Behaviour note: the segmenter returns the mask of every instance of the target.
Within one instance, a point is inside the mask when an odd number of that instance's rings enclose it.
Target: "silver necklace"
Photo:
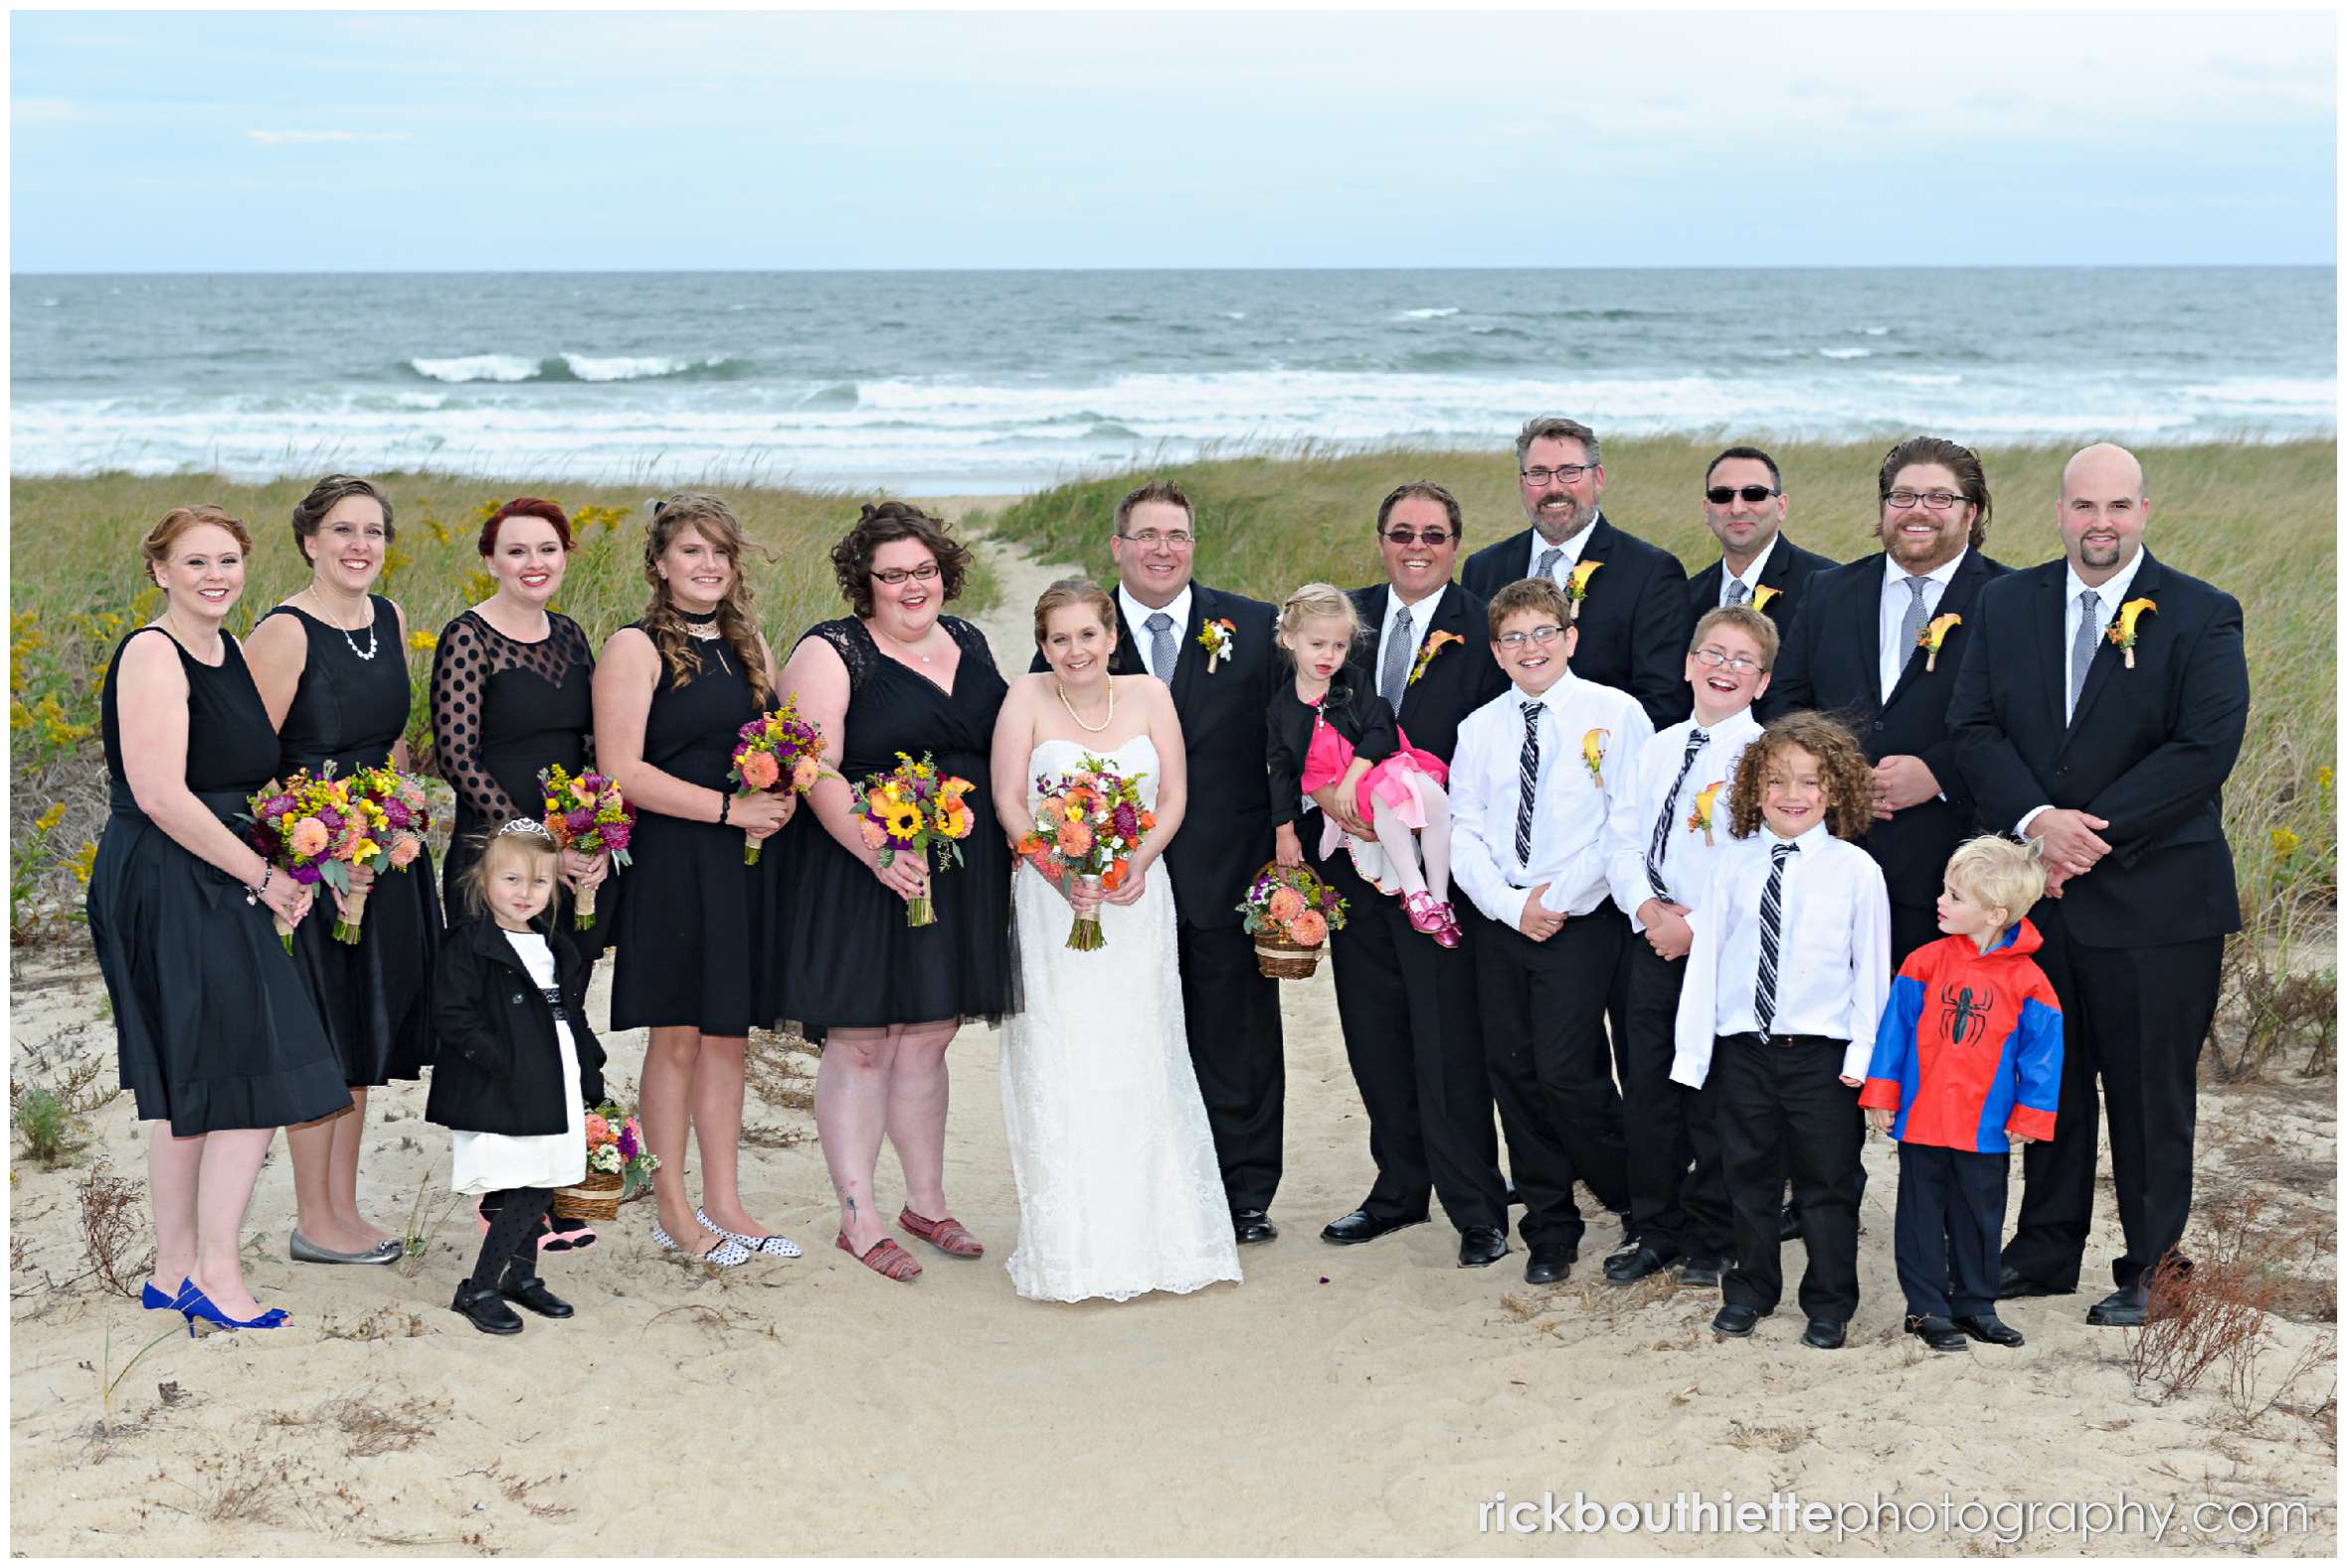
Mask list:
[[[369,633],[369,642],[363,650],[356,642],[351,630],[323,613],[325,607],[322,596],[318,595],[313,584],[306,592],[321,611],[320,617],[340,631],[353,654],[362,660],[372,660],[377,654],[379,647],[379,634],[375,619],[371,617],[366,626]]]
[[[1098,725],[1087,724],[1076,711],[1069,700],[1063,684],[1055,676],[1054,683],[1063,706],[1073,721],[1086,732],[1095,734],[1104,732],[1113,722],[1115,706],[1115,688],[1113,676],[1109,681],[1107,707],[1103,721]]]
[[[933,664],[934,656],[930,654],[917,652],[917,644],[907,642],[884,631],[878,631],[880,635],[904,652],[926,664]],[[924,632],[922,640],[927,641],[931,632]]]

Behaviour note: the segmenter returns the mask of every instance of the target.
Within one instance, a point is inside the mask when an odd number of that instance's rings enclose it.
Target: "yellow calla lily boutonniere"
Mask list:
[[[2138,621],[2144,613],[2156,611],[2156,603],[2147,597],[2123,603],[2106,632],[2108,639],[2122,650],[2124,667],[2130,669],[2135,667],[2134,652],[2138,635]]]
[[[1457,633],[1437,630],[1431,633],[1420,646],[1406,684],[1415,686],[1433,660],[1448,645],[1461,643],[1465,640]]]
[[[1765,610],[1769,603],[1781,595],[1781,590],[1771,586],[1761,586],[1754,591],[1752,606],[1757,610]]]
[[[1687,825],[1690,831],[1702,831],[1707,847],[1714,847],[1714,808],[1716,798],[1724,786],[1724,781],[1715,781],[1699,790],[1695,797],[1693,809]]]
[[[1609,731],[1602,728],[1593,728],[1585,733],[1581,747],[1583,763],[1596,786],[1603,790],[1602,767]]]
[[[1948,613],[1933,617],[1918,636],[1917,645],[1926,651],[1926,672],[1935,670],[1937,655],[1941,650],[1949,633],[1962,622],[1962,615],[1955,613]]]
[[[1605,563],[1598,561],[1584,561],[1575,565],[1565,586],[1565,594],[1568,604],[1568,619],[1577,619],[1578,607],[1586,597],[1588,584],[1593,574]]]

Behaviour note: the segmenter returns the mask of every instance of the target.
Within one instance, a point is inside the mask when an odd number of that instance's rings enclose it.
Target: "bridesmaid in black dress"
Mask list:
[[[311,566],[312,581],[266,615],[254,628],[247,651],[254,680],[279,736],[279,777],[300,768],[345,778],[360,768],[409,765],[404,737],[410,702],[403,613],[393,601],[371,594],[395,533],[390,502],[366,478],[337,474],[321,479],[292,511],[293,542]],[[379,877],[354,870],[353,891],[367,894],[359,944],[335,941],[330,918],[308,923],[297,935],[294,949],[342,1063],[353,1113],[287,1129],[297,1206],[288,1252],[296,1263],[391,1264],[402,1256],[399,1239],[362,1217],[355,1192],[368,1091],[396,1079],[418,1080],[434,1056],[430,976],[443,932],[428,851],[420,862]],[[323,897],[339,912],[342,897],[328,889]]]
[[[608,638],[595,674],[595,728],[603,767],[638,809],[630,865],[608,917],[619,954],[611,1001],[611,1029],[649,1028],[638,1107],[648,1149],[655,1157],[656,1244],[724,1267],[757,1255],[798,1256],[799,1249],[746,1214],[737,1186],[746,1037],[754,1021],[772,921],[775,856],[744,864],[745,836],[765,839],[790,819],[797,798],[789,792],[736,795],[727,776],[739,729],[775,703],[772,656],[750,613],[751,594],[739,571],[744,536],[731,511],[714,496],[680,493],[656,505],[647,531],[643,571],[654,592],[643,619]],[[683,1181],[688,1127],[700,1150],[704,1202],[694,1209]]]
[[[939,612],[961,588],[971,555],[937,520],[902,502],[870,507],[831,553],[837,580],[855,614],[813,626],[795,648],[783,680],[804,716],[823,727],[840,778],[825,778],[810,796],[816,821],[792,832],[783,886],[790,888],[775,1012],[824,1036],[815,1105],[818,1133],[841,1206],[838,1246],[892,1280],[910,1280],[920,1268],[889,1235],[873,1190],[882,1135],[896,1148],[908,1187],[899,1226],[955,1257],[979,1257],[983,1247],[950,1213],[942,1186],[948,1095],[947,1048],[966,1015],[999,1016],[1009,1002],[1009,849],[996,823],[989,786],[993,727],[1006,690],[982,633],[971,622]],[[852,813],[851,782],[894,768],[898,754],[931,754],[942,773],[970,780],[974,829],[960,845],[964,863],[929,873],[936,924],[909,928],[904,903],[920,891],[923,873],[909,856],[880,868]]]
[[[327,1117],[350,1103],[341,1068],[298,967],[279,946],[271,916],[301,928],[311,911],[311,890],[270,867],[233,824],[276,768],[279,744],[237,644],[221,624],[243,591],[250,536],[239,520],[208,506],[172,510],[141,545],[147,572],[166,597],[163,613],[117,645],[101,690],[101,732],[113,807],[89,882],[86,912],[117,1030],[120,1079],[150,1130],[147,1158],[157,1257],[142,1303],[233,1326],[275,1327],[287,1319],[281,1307],[264,1313],[242,1278],[240,1229],[274,1129]]]
[[[477,548],[498,586],[491,598],[461,613],[443,628],[436,647],[431,686],[431,714],[437,770],[455,791],[456,812],[443,873],[449,919],[463,921],[461,883],[487,835],[515,816],[543,816],[539,773],[557,764],[573,775],[594,766],[592,679],[595,665],[588,637],[572,618],[547,608],[561,588],[575,542],[565,510],[550,500],[524,496],[508,502],[482,525]],[[610,856],[563,852],[553,918],[569,931],[571,897],[582,887],[601,885],[610,871]],[[600,918],[594,931],[573,936],[592,951],[608,923]]]

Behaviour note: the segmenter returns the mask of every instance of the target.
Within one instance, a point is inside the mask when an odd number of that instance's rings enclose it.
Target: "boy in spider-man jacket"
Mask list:
[[[1965,1351],[1969,1338],[2012,1348],[2025,1341],[1995,1313],[2009,1147],[2053,1136],[2063,1058],[2062,1015],[2051,982],[2032,958],[2042,938],[2023,914],[2044,894],[2046,874],[2031,850],[2010,839],[1985,835],[1962,844],[1948,862],[1937,906],[1938,926],[1947,936],[1910,954],[1894,980],[1859,1101],[1874,1128],[1899,1140],[1899,1177],[1896,1224],[1896,1269],[1907,1304],[1906,1329],[1937,1351]]]

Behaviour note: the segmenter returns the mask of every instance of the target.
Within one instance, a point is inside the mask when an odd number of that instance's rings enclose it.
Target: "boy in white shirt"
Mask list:
[[[1494,655],[1513,686],[1461,722],[1451,767],[1453,881],[1495,925],[1474,947],[1488,1066],[1509,1145],[1512,1175],[1528,1208],[1520,1229],[1530,1250],[1527,1283],[1551,1285],[1567,1277],[1585,1228],[1571,1192],[1576,1177],[1611,1210],[1626,1210],[1630,1201],[1621,1112],[1603,1027],[1605,1004],[1628,926],[1607,895],[1604,821],[1629,764],[1652,734],[1644,709],[1630,694],[1574,677],[1567,666],[1576,642],[1569,606],[1553,581],[1531,579],[1504,586],[1488,607]]]
[[[1779,643],[1775,624],[1755,609],[1714,609],[1697,622],[1684,671],[1694,695],[1694,716],[1655,735],[1631,760],[1606,821],[1607,878],[1615,906],[1629,913],[1627,1034],[1622,1085],[1632,1219],[1638,1244],[1605,1260],[1606,1281],[1624,1286],[1660,1273],[1683,1259],[1686,1285],[1717,1288],[1730,1244],[1728,1208],[1714,1121],[1699,1090],[1671,1082],[1676,1016],[1693,934],[1686,919],[1704,892],[1713,862],[1728,845],[1726,784],[1745,746],[1762,731],[1750,707],[1766,690]]]
[[[1675,1082],[1706,1088],[1715,1118],[1730,1208],[1734,1261],[1722,1280],[1723,1306],[1712,1326],[1723,1336],[1746,1337],[1782,1296],[1778,1201],[1787,1169],[1804,1219],[1808,1264],[1798,1292],[1808,1323],[1801,1342],[1817,1349],[1839,1349],[1858,1303],[1857,1210],[1863,1130],[1856,1106],[1890,980],[1890,904],[1882,869],[1856,842],[1873,817],[1873,775],[1862,750],[1846,727],[1804,711],[1777,719],[1745,748],[1729,785],[1728,828],[1739,844],[1718,860],[1690,924],[1694,933],[1676,1024]]]

